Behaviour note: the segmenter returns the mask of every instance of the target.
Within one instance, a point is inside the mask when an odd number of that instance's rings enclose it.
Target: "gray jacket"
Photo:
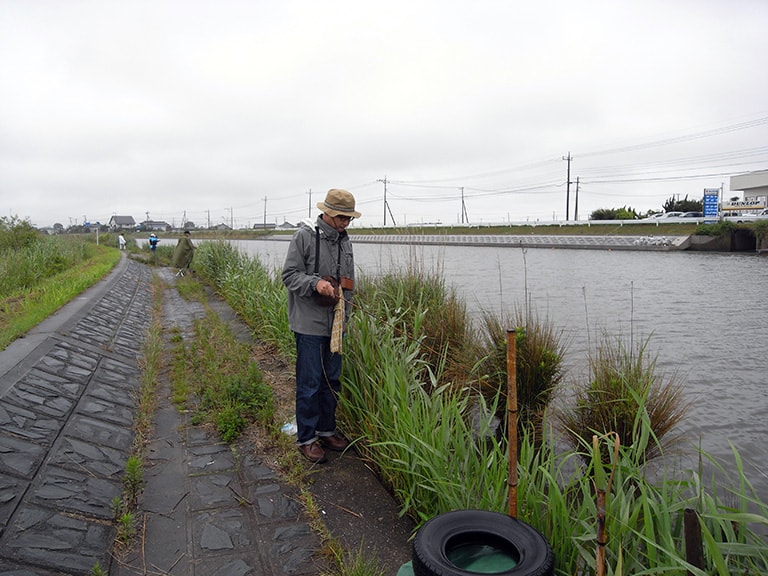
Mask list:
[[[331,336],[334,311],[333,307],[325,307],[314,302],[313,297],[318,280],[325,276],[335,277],[339,275],[354,280],[354,260],[352,246],[346,231],[340,234],[322,220],[322,216],[318,216],[315,226],[319,229],[320,248],[318,273],[314,274],[315,266],[315,246],[316,230],[303,222],[291,239],[282,272],[282,280],[288,291],[288,311],[290,330],[301,334],[319,336]],[[344,290],[346,320],[349,314],[354,290]]]

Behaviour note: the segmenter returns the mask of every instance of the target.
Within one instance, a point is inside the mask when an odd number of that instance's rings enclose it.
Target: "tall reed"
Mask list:
[[[638,435],[633,446],[616,445],[613,435],[596,436],[577,450],[558,451],[550,440],[535,449],[526,434],[520,453],[520,475],[519,506],[521,517],[547,535],[556,555],[558,572],[570,574],[595,574],[598,543],[597,522],[597,489],[606,490],[605,574],[649,574],[698,575],[711,574],[765,574],[768,569],[768,548],[763,535],[768,523],[768,508],[757,500],[740,464],[730,473],[716,463],[723,476],[720,484],[707,487],[700,474],[694,471],[663,472],[660,479],[651,482],[640,463],[644,460],[648,442],[654,442],[647,415],[641,413]],[[685,555],[685,536],[683,519],[687,509],[693,510],[701,518],[706,569],[700,570],[689,564]],[[734,451],[736,462],[741,462],[738,453]],[[702,458],[712,458],[702,451]]]
[[[363,439],[358,448],[380,469],[382,478],[402,502],[403,510],[422,521],[439,512],[463,507],[502,508],[506,498],[504,479],[507,463],[503,446],[493,439],[492,416],[496,406],[485,406],[481,396],[469,394],[469,389],[437,384],[442,374],[432,370],[421,351],[423,337],[416,337],[428,312],[423,308],[409,314],[415,332],[406,334],[397,329],[406,313],[380,300],[374,314],[357,316],[350,327],[344,372],[345,389],[340,401],[340,415],[350,436]],[[470,418],[471,408],[479,402],[481,418]],[[389,321],[381,322],[376,317],[386,317]]]
[[[460,299],[453,288],[447,287],[441,274],[427,272],[417,263],[410,262],[398,271],[385,274],[374,279],[361,275],[355,297],[356,314],[372,314],[376,317],[385,319],[398,330],[405,334],[421,338],[421,348],[423,359],[434,372],[440,372],[443,379],[462,386],[472,379],[471,368],[477,356],[474,344],[476,337],[464,301]],[[401,312],[396,318],[382,313],[388,314],[392,309]],[[381,310],[381,305],[386,306],[386,312]]]
[[[196,273],[225,297],[234,310],[240,314],[261,340],[273,344],[284,354],[290,357],[295,356],[294,341],[288,325],[287,304],[287,294],[278,273],[269,271],[257,258],[248,258],[226,241],[207,241],[200,244],[195,251],[194,268]]]
[[[35,240],[17,249],[8,248],[0,252],[0,297],[5,297],[15,293],[28,291],[33,289],[46,279],[57,275],[76,265],[93,257],[97,251],[97,246],[78,237],[49,237],[41,236]]]

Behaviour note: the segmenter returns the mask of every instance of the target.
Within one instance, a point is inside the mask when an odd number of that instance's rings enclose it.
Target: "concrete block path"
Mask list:
[[[124,257],[109,276],[0,353],[0,576],[90,575],[97,564],[111,576],[162,574],[192,576],[299,575],[320,573],[324,566],[314,553],[320,542],[305,521],[291,487],[284,484],[255,455],[235,453],[230,447],[195,427],[170,402],[167,384],[159,389],[154,433],[148,453],[139,521],[140,536],[129,553],[112,554],[116,532],[112,502],[122,494],[125,466],[133,443],[141,348],[151,320],[153,270],[172,286],[174,277],[170,269],[154,269]],[[204,307],[181,300],[175,289],[165,290],[163,327],[189,331],[195,318],[203,315]]]

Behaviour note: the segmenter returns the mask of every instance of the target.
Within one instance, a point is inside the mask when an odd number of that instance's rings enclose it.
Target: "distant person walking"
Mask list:
[[[183,236],[179,239],[172,258],[172,266],[178,269],[176,276],[184,276],[184,270],[189,268],[193,258],[195,248],[191,240],[191,235],[189,230],[185,230]]]
[[[350,311],[354,285],[354,261],[352,247],[346,229],[353,218],[358,218],[362,215],[355,210],[355,198],[347,190],[331,189],[317,207],[322,211],[313,226],[304,222],[293,235],[288,249],[282,273],[282,280],[288,291],[288,307],[289,325],[295,336],[296,346],[296,415],[298,448],[304,457],[316,464],[327,461],[324,448],[337,451],[345,450],[349,442],[337,433],[335,415],[338,395],[341,389],[340,379],[342,363],[340,343],[342,332]]]
[[[149,247],[151,252],[154,253],[160,240],[154,233],[150,233],[149,240]]]
[[[121,250],[125,250],[126,248],[126,240],[123,234],[121,232],[118,237],[119,249]]]

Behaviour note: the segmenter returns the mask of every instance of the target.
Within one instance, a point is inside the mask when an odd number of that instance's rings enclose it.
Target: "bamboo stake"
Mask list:
[[[596,461],[595,466],[601,466],[599,475],[596,468],[594,483],[596,494],[596,520],[597,524],[596,535],[596,559],[595,576],[605,576],[606,570],[606,547],[608,540],[606,518],[606,507],[607,495],[611,493],[613,479],[619,456],[620,440],[618,434],[613,431],[600,437],[594,434],[592,438],[593,452],[593,457]],[[602,459],[600,449],[600,441],[614,436],[613,457],[611,471],[604,489],[597,485],[604,477],[602,470]]]
[[[507,329],[507,413],[508,445],[509,459],[508,482],[509,493],[508,497],[509,503],[509,516],[517,519],[517,487],[518,483],[517,472],[517,421],[518,417],[516,375],[516,329]]]
[[[597,509],[597,540],[596,563],[596,569],[595,576],[605,576],[605,547],[607,542],[606,527],[606,490],[598,488],[597,491],[596,501]]]

